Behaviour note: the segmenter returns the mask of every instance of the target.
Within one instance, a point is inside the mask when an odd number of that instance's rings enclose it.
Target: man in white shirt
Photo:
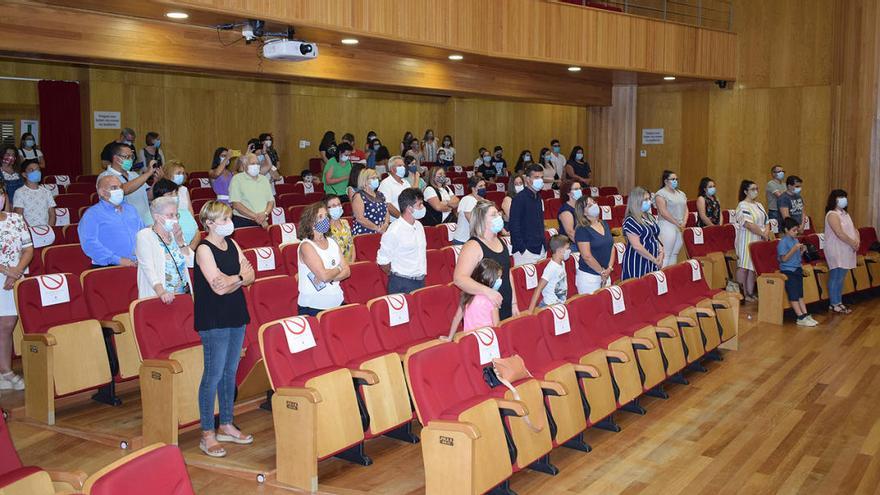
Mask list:
[[[557,177],[562,178],[564,177],[564,170],[568,159],[561,152],[561,147],[558,139],[553,139],[551,142],[551,152],[550,163],[552,163],[555,169]]]
[[[406,189],[415,186],[405,179],[406,175],[406,166],[403,158],[399,156],[393,156],[388,161],[388,171],[389,175],[381,181],[378,191],[383,194],[387,203],[389,213],[396,218],[400,216],[398,208],[398,198],[401,192]]]
[[[422,192],[415,188],[407,188],[398,196],[398,209],[401,214],[382,235],[376,261],[388,276],[388,294],[409,293],[424,286],[427,269],[426,251],[427,245],[423,226],[418,220],[424,217],[426,212]]]
[[[124,201],[134,206],[145,226],[151,226],[153,221],[149,205],[147,180],[152,176],[155,181],[163,177],[163,168],[153,168],[154,161],[145,165],[141,175],[131,170],[135,157],[134,148],[124,143],[111,143],[108,148],[110,153],[110,164],[105,171],[98,175],[98,184],[104,176],[116,176],[122,183],[122,189],[125,195]]]
[[[458,206],[457,215],[457,223],[452,242],[455,245],[462,245],[470,239],[470,215],[477,202],[485,196],[486,192],[486,184],[485,180],[478,176],[474,175],[469,180],[470,193],[461,199]]]

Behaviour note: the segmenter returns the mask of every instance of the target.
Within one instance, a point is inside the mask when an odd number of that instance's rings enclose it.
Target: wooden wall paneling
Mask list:
[[[636,123],[637,85],[617,85],[612,89],[613,103],[611,107],[592,107],[588,109],[590,131],[586,154],[592,166],[594,183],[600,185],[617,186],[622,194],[627,194],[635,184],[636,176]]]

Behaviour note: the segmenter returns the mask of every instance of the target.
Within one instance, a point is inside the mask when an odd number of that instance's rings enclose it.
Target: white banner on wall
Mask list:
[[[94,111],[94,129],[121,129],[121,112],[107,111]]]
[[[21,134],[30,133],[34,135],[35,142],[40,145],[39,126],[39,120],[21,120],[20,123]]]
[[[665,132],[664,128],[646,128],[642,130],[642,145],[653,144],[664,144],[664,140]]]

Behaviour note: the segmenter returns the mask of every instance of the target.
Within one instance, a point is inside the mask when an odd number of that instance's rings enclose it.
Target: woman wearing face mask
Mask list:
[[[335,241],[341,250],[343,256],[349,264],[355,262],[355,251],[353,245],[353,238],[351,228],[347,220],[342,219],[343,213],[342,201],[336,196],[331,195],[324,198],[324,204],[327,209],[330,220],[330,230],[327,236]]]
[[[502,213],[506,229],[506,225],[509,220],[509,215],[512,202],[513,199],[517,194],[525,189],[525,176],[521,174],[518,174],[511,177],[507,186],[507,190],[504,198],[502,202]]]
[[[136,253],[138,264],[137,274],[139,298],[158,296],[166,304],[172,304],[175,295],[190,293],[189,273],[187,267],[192,261],[193,252],[184,238],[183,232],[179,223],[177,205],[175,197],[157,197],[151,204],[151,211],[154,221],[153,226],[139,231],[136,236]],[[158,182],[168,182],[164,179]]]
[[[378,174],[383,174],[388,172],[388,163],[391,157],[390,153],[386,146],[380,145],[378,150],[376,152],[376,156],[375,169]]]
[[[425,156],[422,152],[419,140],[414,138],[410,142],[410,149],[406,152],[405,157],[412,157],[415,161],[417,166],[420,166],[422,162],[426,161]]]
[[[623,231],[627,239],[627,244],[623,259],[622,279],[639,278],[648,273],[658,270],[662,264],[664,248],[659,241],[660,228],[651,212],[651,205],[650,194],[640,187],[635,187],[630,193],[623,227]]]
[[[716,184],[711,178],[703,177],[700,182],[696,206],[697,206],[698,218],[697,223],[698,227],[704,227],[720,225],[721,215],[721,211],[720,204],[716,196]]]
[[[377,154],[380,149],[382,145],[381,141],[377,138],[369,139],[366,149],[367,154],[366,163],[367,168],[375,169],[377,164]]]
[[[580,182],[570,182],[566,181],[561,184],[560,189],[560,197],[565,200],[561,205],[557,215],[557,219],[559,227],[559,233],[566,235],[572,242],[572,251],[578,250],[575,240],[577,221],[575,209],[577,201],[583,196],[583,190]]]
[[[5,211],[12,211],[12,204],[17,190],[24,185],[24,180],[19,173],[17,166],[20,159],[18,152],[13,146],[5,146],[3,150],[2,156],[0,156],[0,171],[2,171],[2,181],[5,186],[6,193],[9,199],[5,207]]]
[[[543,170],[544,189],[550,189],[554,184],[558,184],[558,180],[559,178],[556,173],[556,167],[551,159],[552,157],[551,150],[545,147],[541,149],[540,153],[539,162]]]
[[[470,229],[471,215],[474,208],[481,199],[485,198],[487,190],[485,181],[478,176],[474,175],[468,179],[470,189],[470,193],[462,198],[459,203],[457,209],[457,223],[452,242],[453,245],[463,245],[470,237]]]
[[[178,160],[173,160],[168,162],[166,169],[166,175],[173,183],[177,185],[177,194],[180,210],[186,210],[189,216],[195,224],[194,218],[195,216],[192,209],[191,200],[186,182],[188,177],[184,164]]]
[[[11,364],[13,349],[12,334],[18,320],[13,288],[16,281],[24,277],[24,271],[32,260],[34,251],[30,232],[22,216],[15,213],[8,213],[4,208],[9,201],[4,183],[0,180],[0,248],[0,293],[0,390],[24,390],[24,380],[13,372]]]
[[[579,181],[584,185],[589,186],[591,181],[591,169],[589,164],[584,157],[584,149],[580,146],[575,146],[571,151],[567,162],[564,169],[565,180]]]
[[[473,164],[475,171],[481,167],[486,162],[491,162],[491,156],[486,148],[480,147],[478,151],[478,155]],[[484,157],[489,155],[488,160]]]
[[[150,163],[154,159],[161,168],[166,162],[164,154],[161,148],[161,142],[159,134],[153,131],[146,133],[145,140],[146,146],[138,151],[137,160],[139,163],[146,164]]]
[[[333,194],[341,197],[347,195],[347,189],[349,185],[350,176],[352,165],[350,158],[352,151],[352,146],[344,142],[338,146],[338,154],[328,160],[324,167],[322,176],[325,187],[325,191],[329,194]]]
[[[831,191],[826,204],[825,229],[825,241],[824,252],[827,264],[830,271],[828,284],[830,304],[830,308],[834,313],[847,314],[851,313],[851,309],[842,304],[842,291],[844,279],[852,269],[856,268],[857,254],[860,244],[860,235],[848,213],[848,198],[845,190],[836,189]]]
[[[337,144],[335,140],[335,133],[332,131],[326,131],[321,140],[319,147],[319,153],[323,165],[326,165],[331,158],[336,158],[338,151]]]
[[[404,135],[400,144],[400,154],[403,155],[407,153],[411,148],[411,144],[414,138],[414,134],[410,131],[406,131]]]
[[[274,140],[272,134],[268,133],[261,133],[258,138],[261,144],[265,154],[271,161],[272,165],[277,169],[280,165],[279,157],[276,149],[274,146]]]
[[[167,179],[161,179],[154,184],[152,190],[155,200],[164,197],[173,198],[178,207],[177,212],[178,224],[182,231],[184,241],[190,248],[194,252],[200,240],[198,233],[199,229],[190,207],[188,208],[182,203],[181,196],[181,188],[174,182]]]
[[[364,169],[358,179],[358,190],[352,201],[352,209],[355,220],[352,230],[353,235],[382,232],[386,230],[390,220],[386,201],[384,196],[379,190],[379,178],[374,170]]]
[[[576,284],[579,294],[591,294],[603,287],[610,285],[610,277],[616,258],[610,227],[602,220],[600,207],[589,197],[582,197],[576,201],[575,211],[577,223],[575,237],[576,245],[580,255],[576,277]]]
[[[36,160],[38,163],[41,170],[45,168],[45,160],[42,151],[38,149],[34,135],[31,133],[25,133],[21,135],[20,143],[20,147],[18,150],[18,154],[21,160]]]
[[[51,192],[40,184],[42,174],[38,163],[34,161],[26,161],[24,167],[21,171],[21,176],[25,178],[25,186],[18,189],[13,201],[13,211],[23,216],[29,226],[55,226],[55,201]]]
[[[448,180],[442,167],[437,166],[430,169],[429,174],[429,182],[424,189],[424,202],[426,210],[426,214],[420,221],[425,226],[432,226],[448,222],[456,222],[457,219],[454,213],[459,203],[458,198],[448,184]]]
[[[446,167],[454,165],[456,151],[454,147],[453,138],[449,135],[444,135],[442,141],[442,149],[445,155],[445,162],[443,165]]]
[[[437,158],[438,144],[436,140],[432,129],[427,129],[423,137],[422,147],[421,150],[425,161],[431,163],[437,163]]]
[[[217,196],[217,200],[226,204],[230,204],[229,195],[229,189],[230,183],[233,177],[238,171],[231,161],[229,149],[222,147],[218,147],[215,151],[213,156],[211,168],[208,172],[212,188]]]
[[[687,215],[687,198],[684,192],[678,189],[678,177],[673,171],[665,170],[662,175],[662,188],[654,195],[659,216],[658,224],[660,228],[660,241],[664,248],[665,255],[661,268],[677,263],[678,256],[683,244],[683,237],[682,233],[686,225]]]
[[[344,295],[340,282],[350,276],[349,265],[334,239],[327,237],[330,227],[330,220],[328,211],[324,204],[319,202],[311,205],[304,210],[296,233],[301,241],[298,247],[298,315],[316,316],[320,311],[344,305]]]
[[[734,220],[736,231],[735,245],[737,256],[737,267],[736,280],[741,285],[746,301],[753,302],[757,300],[755,291],[756,275],[749,248],[749,244],[756,241],[769,240],[771,235],[768,216],[762,205],[756,201],[759,192],[757,184],[749,180],[743,180],[740,186],[739,193],[739,203],[737,207]]]
[[[365,144],[365,149],[369,152],[372,148],[372,144],[374,140],[378,139],[376,132],[372,130],[367,133]]]
[[[523,172],[529,165],[533,163],[531,151],[529,150],[523,150],[520,154],[515,165],[514,169],[514,173],[517,174],[523,173]]]
[[[242,287],[252,284],[255,278],[254,269],[245,258],[236,242],[229,237],[235,228],[231,220],[232,210],[228,205],[215,201],[210,201],[203,206],[200,215],[201,222],[207,232],[207,237],[198,244],[193,281],[194,305],[194,326],[203,343],[204,369],[200,383],[198,397],[202,434],[200,449],[207,455],[213,457],[224,457],[227,453],[219,442],[225,442],[245,445],[253,443],[253,436],[242,433],[233,423],[233,403],[235,395],[235,380],[246,326],[250,321]],[[219,431],[215,431],[214,405],[219,395]]]
[[[462,292],[476,296],[481,295],[488,297],[492,304],[499,308],[499,319],[503,320],[519,313],[517,306],[510,273],[511,265],[510,254],[506,244],[497,236],[503,229],[504,220],[492,201],[480,200],[471,212],[471,239],[466,242],[462,248],[455,266],[453,282]],[[484,258],[493,259],[501,268],[500,284],[496,288],[489,287],[478,282],[471,277],[474,270]]]

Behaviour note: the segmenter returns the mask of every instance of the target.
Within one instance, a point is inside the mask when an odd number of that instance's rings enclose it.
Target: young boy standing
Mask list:
[[[541,307],[565,302],[567,298],[567,277],[565,263],[571,255],[570,240],[566,235],[555,235],[550,240],[551,259],[547,264],[535,289],[527,312],[531,313],[537,307],[539,298],[543,299]]]
[[[777,254],[781,272],[786,276],[785,289],[791,306],[797,316],[797,326],[815,327],[819,324],[807,313],[805,304],[803,300],[803,272],[801,260],[802,254],[807,248],[796,239],[801,223],[791,217],[787,217],[782,221],[783,235],[777,246]]]

